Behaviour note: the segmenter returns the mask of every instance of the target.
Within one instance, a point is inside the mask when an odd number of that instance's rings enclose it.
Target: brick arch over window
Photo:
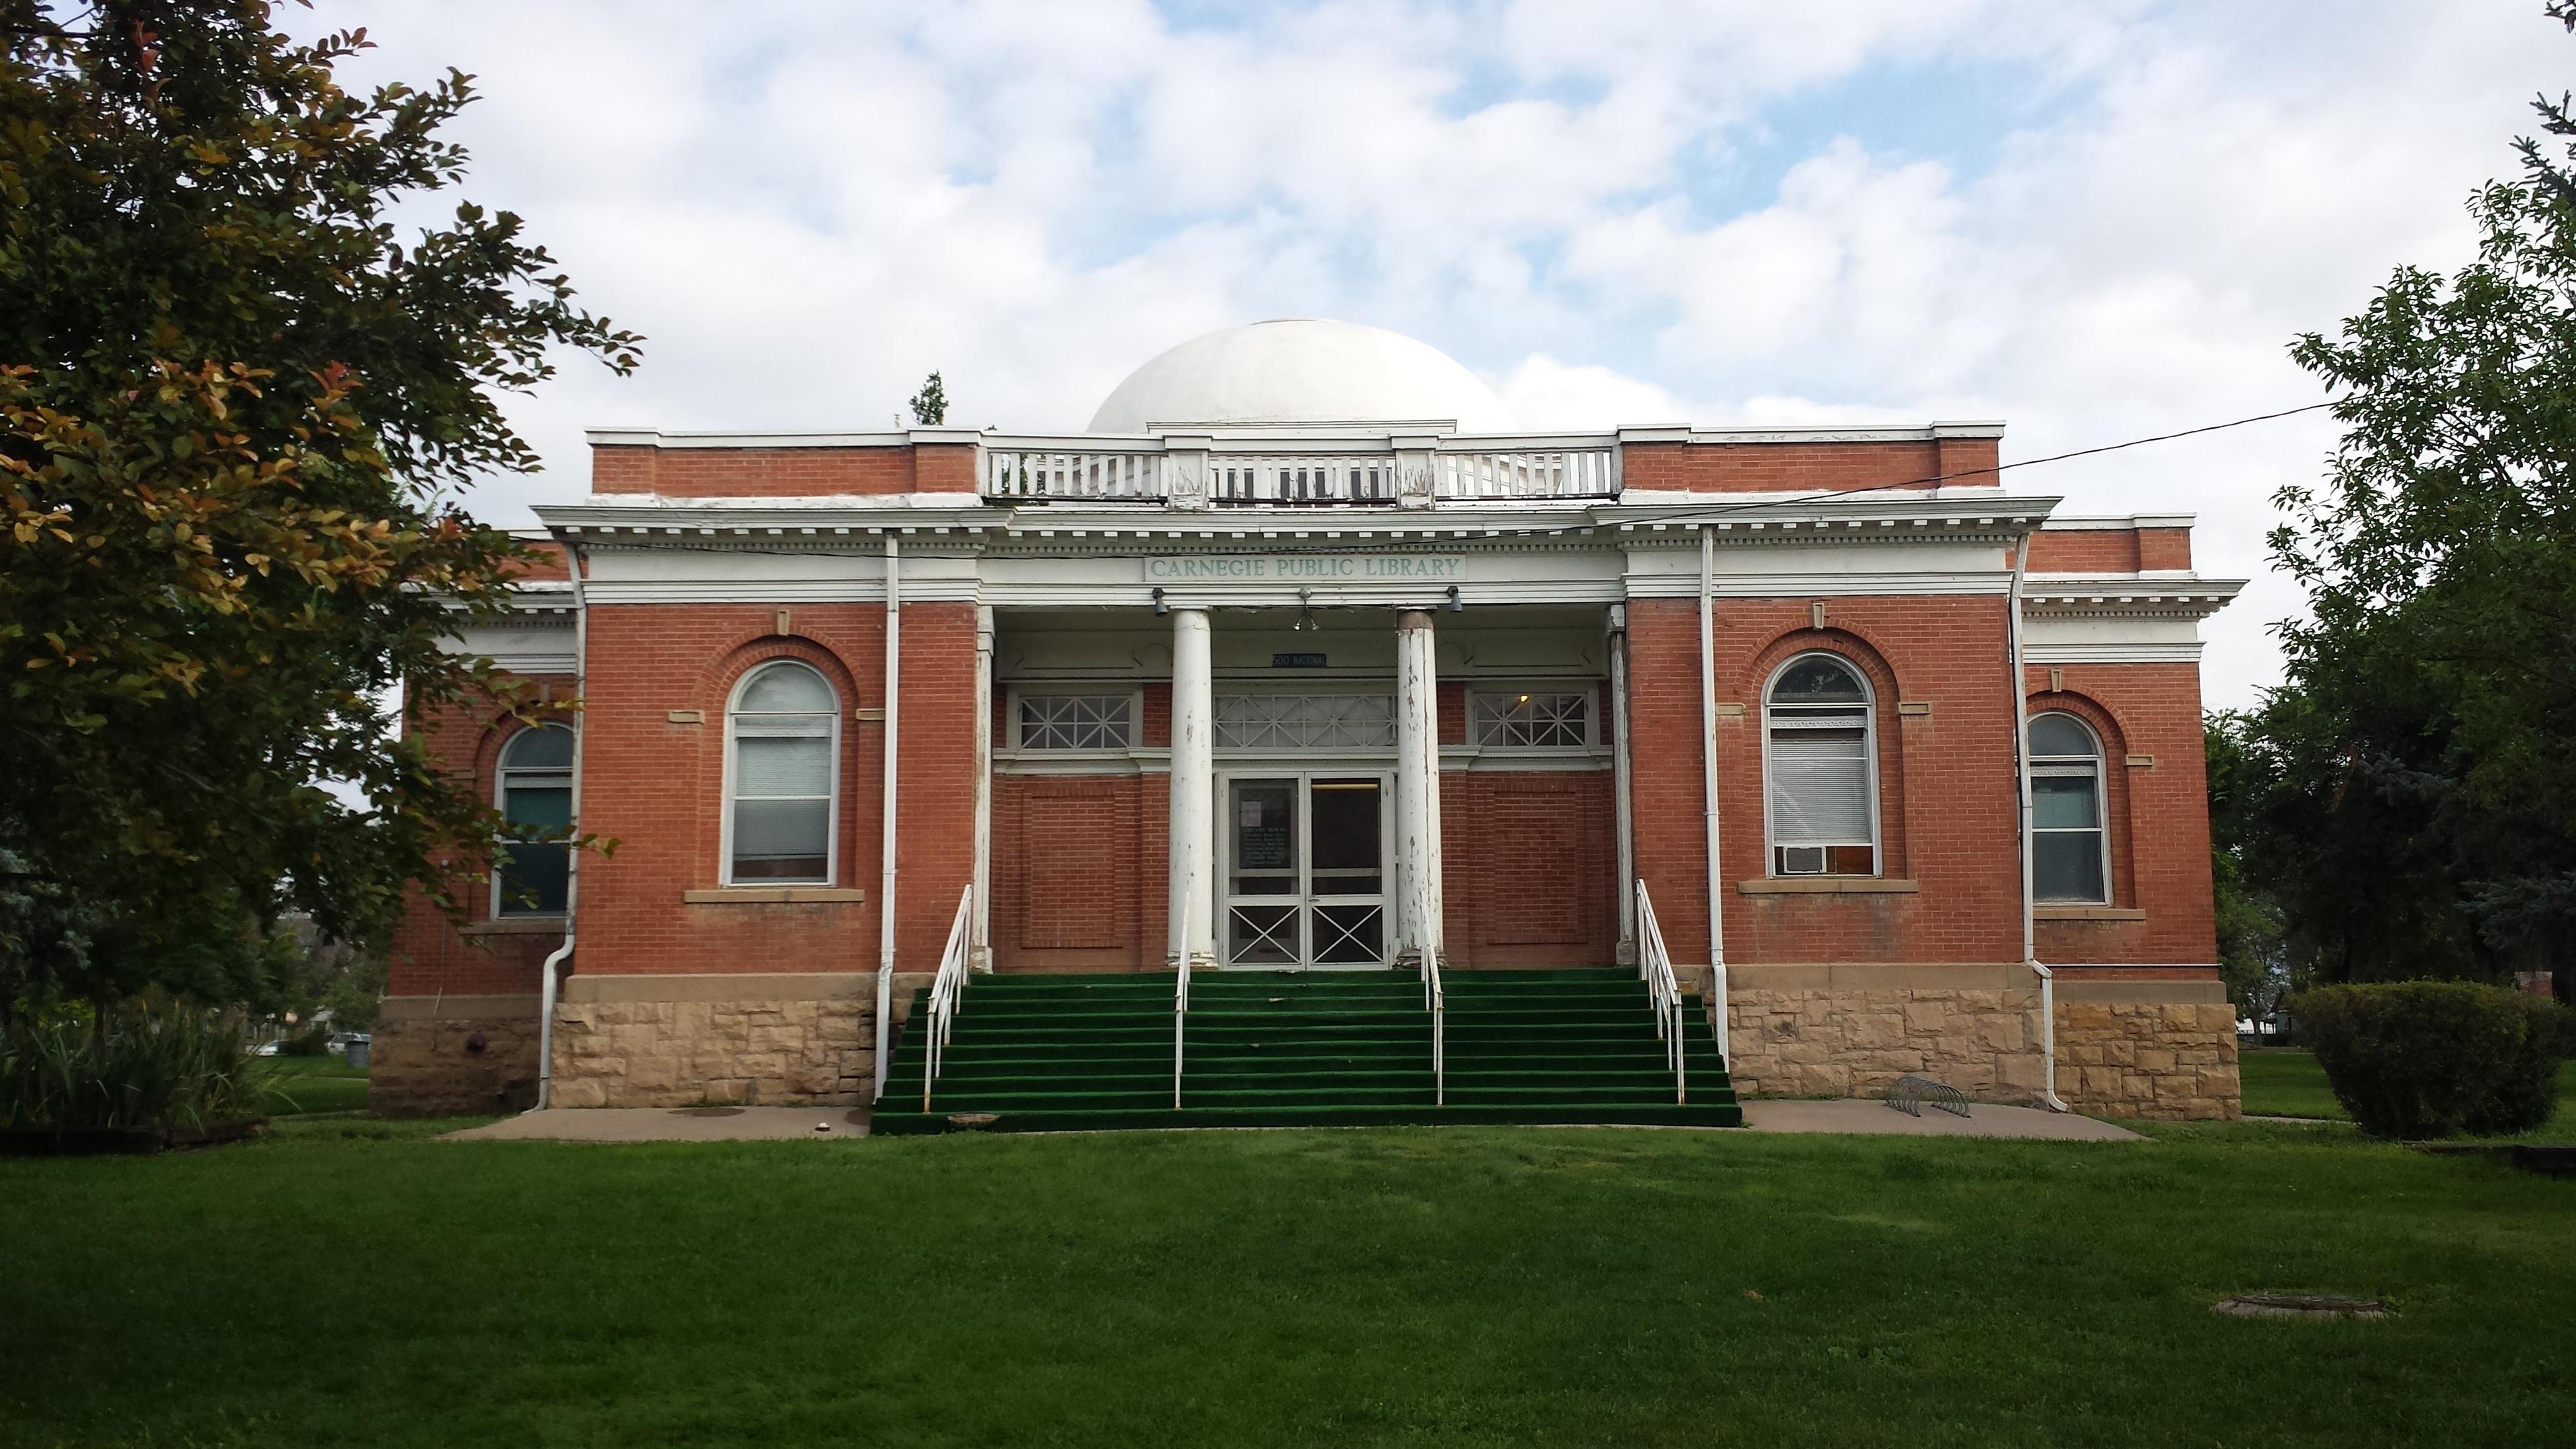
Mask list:
[[[1899,676],[1888,658],[1865,631],[1837,623],[1824,628],[1795,628],[1775,635],[1753,654],[1735,685],[1735,698],[1744,703],[1749,730],[1745,736],[1755,751],[1761,751],[1765,695],[1782,666],[1803,653],[1834,654],[1861,673],[1871,695],[1878,789],[1879,875],[1902,878],[1911,874],[1906,809],[1905,750],[1895,706],[1901,698]],[[1764,796],[1749,803],[1767,844],[1769,779],[1764,775]]]
[[[840,715],[834,836],[840,883],[871,878],[878,866],[881,771],[876,767],[884,744],[881,724],[857,725],[853,712],[872,700],[882,704],[882,675],[868,688],[828,634],[793,633],[782,635],[755,629],[739,635],[735,643],[715,656],[701,677],[693,701],[704,712],[707,747],[700,755],[699,777],[692,786],[709,805],[712,828],[705,831],[694,853],[693,876],[711,884],[726,878],[723,851],[727,754],[726,711],[743,679],[759,667],[786,658],[814,667],[837,695]]]
[[[2128,752],[2128,734],[2117,714],[2101,701],[2079,692],[2041,688],[2025,693],[2026,717],[2048,713],[2064,713],[2081,721],[2092,730],[2103,751],[2101,779],[2102,805],[2110,855],[2109,906],[2126,908],[2136,903],[2130,779],[2125,764]]]

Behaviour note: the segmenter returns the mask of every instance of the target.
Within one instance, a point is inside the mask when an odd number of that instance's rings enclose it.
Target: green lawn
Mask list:
[[[275,1072],[269,1096],[269,1115],[278,1117],[365,1109],[367,1104],[368,1070],[349,1067],[336,1056],[315,1057],[281,1057],[263,1060]]]
[[[1762,1445],[2531,1444],[2566,1430],[2567,1304],[2576,1301],[2576,1185],[2297,1126],[2162,1128],[2149,1143],[2077,1145],[1614,1130],[1418,1129],[926,1138],[623,1147],[433,1142],[424,1126],[348,1118],[285,1122],[268,1142],[161,1158],[0,1162],[0,1444],[1758,1444]],[[2213,1316],[2213,1300],[2263,1287],[2385,1294],[2402,1316],[2379,1324],[2288,1324]]]
[[[2303,1050],[2265,1049],[2240,1052],[2243,1110],[2249,1114],[2343,1120],[2350,1119],[2336,1100],[2323,1071],[2311,1053]],[[2554,1141],[2576,1141],[2576,1059],[2561,1064],[2559,1079],[2559,1106],[2554,1120],[2534,1135]]]

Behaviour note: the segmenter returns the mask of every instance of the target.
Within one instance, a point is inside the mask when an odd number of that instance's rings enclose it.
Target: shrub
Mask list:
[[[2303,993],[2291,1005],[2338,1099],[2364,1131],[2388,1138],[2423,1138],[2529,1130],[2548,1120],[2553,1110],[2557,1061],[2576,1046],[2576,1031],[2563,1007],[2504,988],[2454,982],[2412,981],[2326,987]]]
[[[134,1005],[97,1012],[28,1013],[15,1020],[0,1037],[0,1127],[99,1128],[180,1125],[199,1127],[258,1116],[270,1073],[247,1053],[242,1030],[217,1012],[178,1007]]]
[[[322,1057],[329,1054],[330,1030],[325,1025],[313,1024],[282,1039],[278,1047],[278,1055],[289,1057]]]

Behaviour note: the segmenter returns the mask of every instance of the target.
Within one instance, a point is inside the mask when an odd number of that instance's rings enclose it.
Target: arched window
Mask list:
[[[2057,903],[2108,904],[2108,855],[2102,796],[2102,751],[2096,735],[2082,720],[2065,713],[2043,713],[2032,718],[2028,725],[2033,815],[2033,892],[2036,900]]]
[[[1877,875],[1877,794],[1871,698],[1865,681],[1850,663],[1832,654],[1814,653],[1794,658],[1775,676],[1764,701],[1771,865],[1773,875]]]
[[[494,915],[560,915],[566,910],[572,805],[573,733],[562,726],[545,725],[522,729],[507,741],[498,760],[494,805],[507,824],[503,856],[495,881]]]
[[[839,702],[829,683],[809,665],[783,659],[754,669],[740,684],[728,715],[727,884],[830,884],[835,878],[834,846]]]

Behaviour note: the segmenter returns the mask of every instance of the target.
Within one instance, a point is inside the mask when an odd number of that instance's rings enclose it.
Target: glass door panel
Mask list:
[[[1298,966],[1305,959],[1299,781],[1290,779],[1235,779],[1229,782],[1225,819],[1229,838],[1226,925],[1226,964],[1236,966]]]
[[[1310,842],[1307,898],[1310,908],[1309,965],[1379,965],[1385,962],[1385,908],[1383,820],[1384,791],[1379,777],[1309,778],[1307,785]]]
[[[1229,779],[1223,798],[1226,851],[1224,960],[1231,967],[1380,966],[1386,963],[1385,778],[1377,775],[1301,776]]]

